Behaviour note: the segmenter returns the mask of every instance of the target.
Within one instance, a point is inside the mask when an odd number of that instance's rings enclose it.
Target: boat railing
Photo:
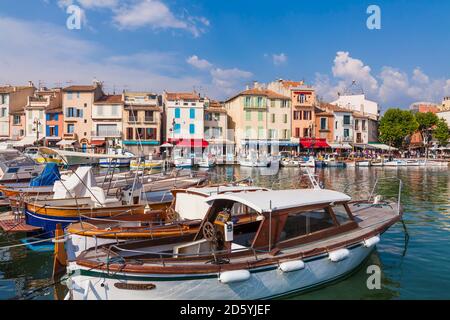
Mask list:
[[[138,254],[139,255],[151,255],[158,256],[161,264],[165,267],[165,259],[172,258],[194,257],[198,258],[199,257],[209,258],[212,257],[211,262],[217,259],[219,262],[220,258],[216,256],[220,255],[224,255],[223,256],[227,255],[249,251],[252,253],[256,260],[258,260],[258,254],[266,254],[270,253],[270,250],[257,249],[249,247],[239,248],[228,250],[211,250],[206,252],[198,253],[177,253],[169,252],[153,251],[130,249],[123,248],[116,244],[111,244],[108,248],[107,262],[110,260],[110,255],[114,250],[122,252]],[[96,250],[97,253],[97,247]]]

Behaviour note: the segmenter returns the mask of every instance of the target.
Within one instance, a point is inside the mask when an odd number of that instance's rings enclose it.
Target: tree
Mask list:
[[[410,135],[418,129],[419,125],[416,120],[414,116],[411,112],[407,110],[403,110],[396,108],[389,108],[380,120],[379,130],[380,134],[380,140],[388,145],[397,147],[401,147],[403,142],[406,137]]]
[[[446,146],[450,137],[449,128],[447,123],[445,119],[439,119],[434,130],[433,135],[436,140],[438,140],[440,146]]]
[[[418,129],[422,135],[423,143],[426,149],[426,156],[428,159],[428,150],[432,135],[433,129],[433,127],[437,125],[439,119],[435,114],[431,112],[421,113],[420,112],[415,114],[415,116],[416,120],[419,125]]]

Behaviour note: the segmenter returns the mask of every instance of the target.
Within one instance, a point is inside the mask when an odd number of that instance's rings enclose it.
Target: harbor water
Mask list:
[[[378,179],[374,194],[389,198],[397,198],[399,186],[398,178],[403,181],[403,189],[401,199],[404,211],[404,224],[399,222],[382,235],[380,243],[367,261],[349,277],[334,284],[304,294],[287,297],[285,299],[450,299],[450,178],[448,168],[401,167],[395,168],[380,167],[364,168],[333,168],[315,169],[319,181],[327,188],[345,192],[357,199],[368,197]],[[53,299],[63,296],[65,289],[62,285],[52,286],[52,253],[47,251],[33,251],[24,246],[0,250],[0,299]],[[256,185],[277,189],[294,188],[307,183],[307,179],[300,177],[301,170],[297,168],[282,168],[276,173],[267,169],[247,168],[236,166],[220,166],[210,170],[212,182],[219,182],[251,177]],[[367,268],[373,264],[381,268],[381,288],[369,289],[366,282],[372,273],[368,273]],[[21,235],[7,235],[0,232],[0,248],[17,242]]]

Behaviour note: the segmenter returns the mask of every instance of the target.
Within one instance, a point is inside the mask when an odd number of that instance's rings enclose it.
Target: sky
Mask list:
[[[315,1],[221,0],[1,0],[0,5],[0,84],[23,84],[30,80],[50,87],[74,84],[88,84],[97,79],[104,82],[105,90],[109,93],[125,90],[168,91],[197,91],[214,99],[225,99],[242,90],[254,81],[269,82],[278,79],[302,80],[316,88],[318,94],[324,101],[332,102],[354,79],[362,86],[368,98],[377,101],[383,109],[390,107],[408,108],[412,102],[425,101],[440,103],[445,95],[450,95],[450,18],[450,0],[319,0]],[[366,13],[369,5],[377,5],[380,10],[380,29],[368,29],[367,24],[373,12]],[[80,29],[69,29],[66,23],[74,21],[70,12],[74,8],[80,11]]]

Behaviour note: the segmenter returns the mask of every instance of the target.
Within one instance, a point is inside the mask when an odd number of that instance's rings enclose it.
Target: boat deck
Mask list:
[[[5,232],[33,232],[41,230],[41,228],[39,227],[32,226],[25,223],[25,219],[23,218],[18,218],[13,215],[12,212],[8,212],[0,215],[0,229],[1,229]]]

